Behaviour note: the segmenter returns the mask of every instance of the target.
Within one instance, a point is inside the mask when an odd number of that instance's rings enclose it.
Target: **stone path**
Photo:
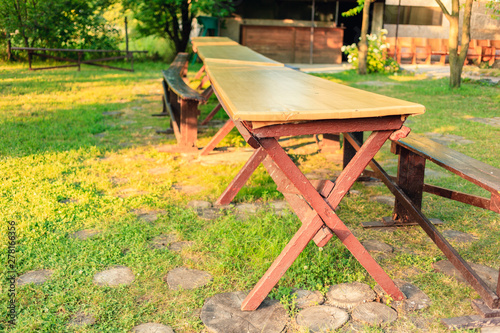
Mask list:
[[[113,287],[121,285],[129,285],[134,281],[135,277],[131,269],[127,267],[121,266],[117,266],[115,267],[106,269],[106,270],[99,272],[94,275],[93,281],[95,285],[102,286],[108,286]]]
[[[16,283],[19,287],[20,286],[26,285],[32,283],[37,285],[42,284],[48,281],[52,275],[54,271],[46,269],[41,269],[43,270],[36,270],[30,271],[20,276],[16,279]]]
[[[167,276],[163,278],[167,283],[170,289],[176,290],[181,289],[189,290],[201,287],[207,284],[213,280],[212,275],[206,272],[194,269],[190,269],[183,267],[178,267],[168,272]]]
[[[469,118],[468,120],[485,124],[490,125],[496,127],[500,127],[500,117],[495,117],[491,118]]]
[[[424,134],[434,141],[446,146],[450,145],[452,143],[460,144],[461,145],[474,143],[475,142],[464,138],[461,136],[449,134],[436,133],[432,132],[428,132]]]
[[[79,312],[74,315],[73,315],[71,319],[68,323],[68,326],[79,327],[89,326],[95,324],[96,320],[94,316],[89,314],[85,314],[84,312]]]
[[[490,267],[483,265],[468,262],[472,269],[481,277],[491,290],[496,290],[499,275],[499,271]],[[448,260],[443,260],[437,262],[433,264],[433,268],[438,272],[451,276],[457,279],[458,281],[466,283],[465,279],[462,276]]]
[[[174,333],[174,332],[171,327],[162,324],[154,323],[145,323],[134,327],[132,330],[133,333]]]
[[[85,240],[93,238],[99,235],[101,233],[97,230],[91,229],[83,229],[85,230],[80,230],[75,232],[70,235],[71,238],[74,238],[80,240]]]
[[[289,319],[284,308],[278,301],[266,299],[257,311],[241,311],[240,307],[247,293],[239,291],[237,292],[218,294],[208,299],[203,306],[200,317],[205,326],[208,328],[209,332],[220,333],[259,333],[263,332],[270,333],[281,333]]]

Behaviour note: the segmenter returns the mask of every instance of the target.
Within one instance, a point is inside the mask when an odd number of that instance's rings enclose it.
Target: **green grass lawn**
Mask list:
[[[0,330],[13,332],[128,332],[133,326],[147,322],[159,322],[170,326],[177,332],[200,332],[205,329],[198,315],[205,299],[217,293],[251,289],[298,228],[301,222],[292,214],[278,216],[268,209],[244,218],[230,210],[215,220],[204,220],[185,205],[192,200],[215,200],[243,164],[205,165],[185,156],[158,153],[155,146],[175,143],[172,135],[157,135],[154,130],[168,128],[168,119],[150,117],[161,110],[161,70],[167,66],[160,63],[137,63],[135,74],[82,66],[81,72],[71,69],[31,72],[23,65],[0,65],[0,272],[2,279],[0,298]],[[499,168],[500,128],[467,120],[474,117],[499,117],[500,91],[498,87],[466,82],[460,90],[449,91],[447,79],[434,80],[410,76],[359,76],[350,72],[320,77],[390,96],[424,104],[428,112],[409,120],[409,125],[417,134],[430,132],[459,135],[475,142],[467,145],[452,144],[452,148]],[[369,201],[369,196],[390,193],[383,187],[367,187],[356,183],[354,188],[362,192],[359,197],[347,197],[340,206],[339,215],[361,240],[377,238],[395,247],[411,250],[379,258],[381,265],[393,278],[402,278],[415,284],[431,297],[433,305],[417,315],[430,320],[432,331],[446,331],[439,323],[440,318],[472,314],[470,300],[478,297],[474,290],[432,270],[431,264],[444,257],[418,227],[392,232],[363,231],[359,223],[390,215],[391,207]],[[500,266],[500,220],[498,214],[426,195],[423,210],[428,216],[442,219],[445,223],[439,230],[453,229],[478,236],[477,242],[457,248],[465,259],[495,268]],[[326,291],[328,285],[359,280],[373,286],[374,282],[337,239],[321,250],[311,243],[286,274],[273,294],[278,295],[289,286]],[[9,221],[16,222],[16,270],[19,275],[31,270],[50,269],[55,272],[47,283],[17,288],[17,326],[7,324],[7,241]],[[163,278],[172,269],[181,266],[203,270],[213,274],[213,281],[205,287],[193,290],[170,290]],[[236,202],[269,201],[283,198],[261,166],[236,198]],[[115,265],[131,267],[136,279],[131,285],[116,288],[95,286],[91,280],[96,273]],[[161,234],[176,234],[179,240],[194,241],[194,246],[179,253],[150,247],[151,239]],[[296,156],[304,173],[319,169],[341,170],[321,154]],[[480,195],[487,193],[452,174],[440,178],[430,179],[430,183]],[[82,328],[68,328],[67,323],[76,312],[90,313],[97,319],[94,325]],[[387,146],[376,157],[394,174],[397,162]],[[391,326],[399,332],[418,331],[409,316],[400,319]],[[71,238],[70,234],[83,229],[94,229],[100,232],[97,237],[83,241]],[[149,223],[133,212],[139,209],[146,211],[161,211],[158,220]],[[190,195],[174,190],[175,185],[200,185],[200,192]],[[242,140],[235,131],[223,143],[227,145],[243,146]],[[207,143],[215,128],[200,133],[200,145]],[[365,85],[360,82],[377,80],[394,84],[380,86]],[[217,101],[212,97],[201,113],[206,115]],[[103,112],[121,112],[115,116],[104,116]],[[169,170],[160,174],[150,171],[160,168]],[[191,75],[201,66],[194,65]],[[226,119],[222,112],[216,119]]]

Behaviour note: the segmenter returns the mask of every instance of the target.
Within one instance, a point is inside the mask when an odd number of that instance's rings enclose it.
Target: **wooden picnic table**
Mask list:
[[[397,137],[404,136],[406,129],[403,124],[407,116],[424,113],[425,108],[421,105],[371,93],[338,84],[284,67],[272,66],[263,66],[258,63],[235,63],[214,61],[205,57],[204,65],[214,90],[222,106],[245,139],[256,151],[217,201],[218,205],[229,203],[257,167],[262,162],[302,222],[302,226],[242,304],[242,310],[255,310],[312,238],[320,246],[324,246],[332,236],[336,235],[387,293],[397,300],[406,298],[335,213],[335,209],[366,166],[390,136]],[[373,131],[367,141],[334,183],[328,181],[312,184],[302,173],[280,145],[278,138],[284,136],[307,135],[359,131]]]
[[[261,162],[303,224],[264,275],[242,303],[241,310],[255,310],[311,240],[323,247],[335,234],[385,292],[395,300],[403,300],[405,296],[336,214],[335,210],[356,180],[369,164],[395,196],[397,200],[426,233],[455,267],[476,290],[485,302],[475,302],[485,316],[498,313],[500,288],[495,294],[463,259],[423,213],[411,198],[380,166],[373,158],[388,139],[395,141],[406,137],[410,129],[403,125],[408,116],[423,114],[426,108],[422,105],[364,91],[305,74],[283,66],[270,66],[257,61],[241,58],[236,61],[223,61],[204,56],[204,67],[220,104],[249,145],[255,149],[254,153],[218,199],[216,204],[223,205],[230,203]],[[329,180],[309,181],[281,146],[278,138],[286,136],[311,135],[341,133],[357,152],[334,182]],[[351,132],[372,132],[365,143],[361,145]],[[227,45],[210,45],[215,51],[217,47],[224,49]]]

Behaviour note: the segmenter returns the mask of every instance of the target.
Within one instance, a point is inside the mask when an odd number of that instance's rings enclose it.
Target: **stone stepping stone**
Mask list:
[[[292,211],[290,206],[288,202],[285,200],[275,200],[277,201],[273,201],[269,202],[269,204],[270,208],[274,210],[277,215],[281,216],[287,212],[288,211]]]
[[[119,124],[124,125],[128,125],[137,123],[137,121],[131,120],[125,120],[127,121],[123,121]]]
[[[242,203],[236,205],[236,209],[240,212],[245,213],[250,213],[254,214],[255,213],[260,209],[262,208],[262,205],[255,203]]]
[[[172,168],[168,166],[166,167],[161,167],[150,169],[148,171],[149,174],[154,175],[160,175],[170,173],[172,170]]]
[[[376,202],[387,205],[392,206],[394,206],[395,200],[396,199],[392,196],[389,196],[380,195],[376,196],[373,196],[368,199],[371,201]]]
[[[171,327],[162,324],[156,323],[145,323],[136,326],[132,328],[132,332],[135,333],[174,333],[174,332]]]
[[[442,233],[445,238],[449,241],[452,241],[459,244],[465,244],[473,242],[477,240],[478,238],[476,236],[458,231],[454,230],[444,230]]]
[[[310,332],[321,332],[330,330],[334,330],[342,326],[347,322],[349,318],[349,314],[344,310],[335,307],[329,306],[313,306],[315,307],[310,307],[299,312],[296,319],[298,325],[309,329]]]
[[[180,252],[185,248],[192,247],[194,244],[194,242],[190,241],[181,241],[179,242],[175,242],[171,244],[170,245],[168,248],[170,251],[176,252]]]
[[[495,117],[491,118],[469,118],[468,120],[485,124],[490,125],[496,127],[500,127],[500,117]]]
[[[218,208],[211,208],[207,209],[199,210],[197,212],[198,216],[204,219],[209,220],[214,220],[224,215],[224,213]]]
[[[376,252],[387,253],[385,254],[391,253],[394,251],[393,247],[387,244],[377,240],[367,240],[362,242],[362,245],[370,252]]]
[[[344,309],[350,309],[362,303],[369,302],[373,301],[376,296],[375,292],[366,284],[358,282],[353,282],[351,283],[344,283],[336,285],[331,286],[328,291],[326,295],[327,299],[327,303]]]
[[[162,249],[168,247],[171,243],[176,241],[178,237],[174,234],[163,234],[158,236],[157,236],[152,239],[150,244],[151,248],[156,249]]]
[[[32,283],[38,285],[42,284],[49,280],[54,271],[46,269],[41,269],[43,270],[37,270],[29,271],[24,274],[20,276],[16,279],[16,283],[19,287],[20,286],[26,285]]]
[[[471,267],[488,286],[492,290],[496,290],[499,276],[499,271],[490,267],[483,265],[467,262]],[[437,262],[432,265],[434,269],[438,272],[454,277],[461,282],[467,283],[466,281],[454,266],[447,260],[443,260]]]
[[[135,277],[131,269],[127,267],[123,266],[115,266],[117,267],[110,268],[103,271],[95,274],[93,280],[94,284],[101,286],[108,286],[113,287],[121,285],[129,285],[134,281]]]
[[[357,197],[361,195],[362,193],[361,191],[357,190],[351,190],[348,192],[348,196]]]
[[[103,112],[102,114],[103,116],[114,117],[119,117],[125,113],[121,111],[111,111],[109,112]]]
[[[193,201],[188,202],[187,206],[190,208],[197,209],[195,210],[201,209],[205,209],[212,208],[212,203],[208,201],[197,200],[193,200]]]
[[[489,327],[485,327],[481,328],[481,333],[500,333],[500,326],[493,326]]]
[[[213,280],[212,275],[206,272],[199,270],[194,269],[190,269],[183,267],[179,267],[170,271],[164,279],[167,283],[170,289],[177,290],[182,289],[189,290],[201,287],[207,284]]]
[[[108,135],[108,133],[106,132],[102,132],[100,133],[94,134],[94,137],[101,138],[102,138]]]
[[[398,316],[397,312],[390,307],[380,303],[372,302],[361,304],[354,308],[351,314],[352,318],[355,320],[362,322],[371,326],[378,326],[390,323],[396,320]]]
[[[468,140],[461,136],[449,134],[446,134],[429,132],[424,134],[427,136],[434,141],[435,141],[446,146],[450,145],[451,143],[464,144],[470,144],[474,143],[474,141]]]
[[[150,210],[142,208],[141,209],[133,210],[131,211],[138,216],[138,218],[144,221],[151,223],[155,222],[158,218],[158,215],[166,213],[166,211],[162,210]]]
[[[182,192],[189,195],[190,194],[194,194],[199,192],[205,189],[205,188],[199,185],[182,185],[174,184],[176,185],[172,185],[172,188],[180,192]]]
[[[93,238],[100,234],[100,232],[96,230],[92,229],[83,229],[85,230],[80,230],[75,232],[70,235],[71,238],[74,238],[80,240],[85,240]]]
[[[395,279],[393,280],[396,285],[403,293],[408,299],[401,301],[393,301],[391,305],[395,309],[399,312],[406,313],[421,310],[429,307],[432,303],[431,299],[422,291],[419,288],[412,284],[399,279]],[[379,285],[376,285],[374,289],[375,291],[384,302],[387,300],[387,295]]]
[[[72,316],[71,320],[68,322],[68,326],[75,326],[80,327],[92,325],[96,322],[96,320],[93,315],[88,314],[88,315],[82,312],[79,312]]]
[[[236,292],[218,294],[206,300],[201,312],[200,318],[209,331],[215,333],[259,333],[263,332],[270,333],[279,333],[283,331],[287,322],[289,319],[283,306],[276,300],[265,299],[256,311],[241,311],[240,307],[247,294],[247,293],[240,291]]]
[[[318,291],[315,291],[299,289],[294,289],[293,294],[297,295],[296,296],[296,307],[300,309],[303,309],[309,307],[321,305],[325,302],[323,295]]]

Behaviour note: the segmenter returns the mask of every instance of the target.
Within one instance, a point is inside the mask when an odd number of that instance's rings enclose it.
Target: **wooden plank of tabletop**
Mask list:
[[[206,45],[200,44],[202,45],[196,45],[196,50],[199,56],[204,62],[208,59],[216,59],[225,61],[242,62],[251,62],[263,65],[272,64],[276,66],[284,66],[283,64],[266,57],[254,51],[247,47],[238,44],[232,45],[224,45],[210,44]]]
[[[336,83],[284,67],[266,66],[254,66],[247,64],[235,64],[218,62],[207,59],[205,63],[205,67],[214,88],[230,116],[235,120],[273,122],[289,122],[313,120],[359,118],[376,117],[395,115],[416,115],[425,113],[425,106],[369,92]]]
[[[191,40],[193,46],[201,45],[206,44],[229,44],[238,45],[238,43],[227,37],[193,37]]]

